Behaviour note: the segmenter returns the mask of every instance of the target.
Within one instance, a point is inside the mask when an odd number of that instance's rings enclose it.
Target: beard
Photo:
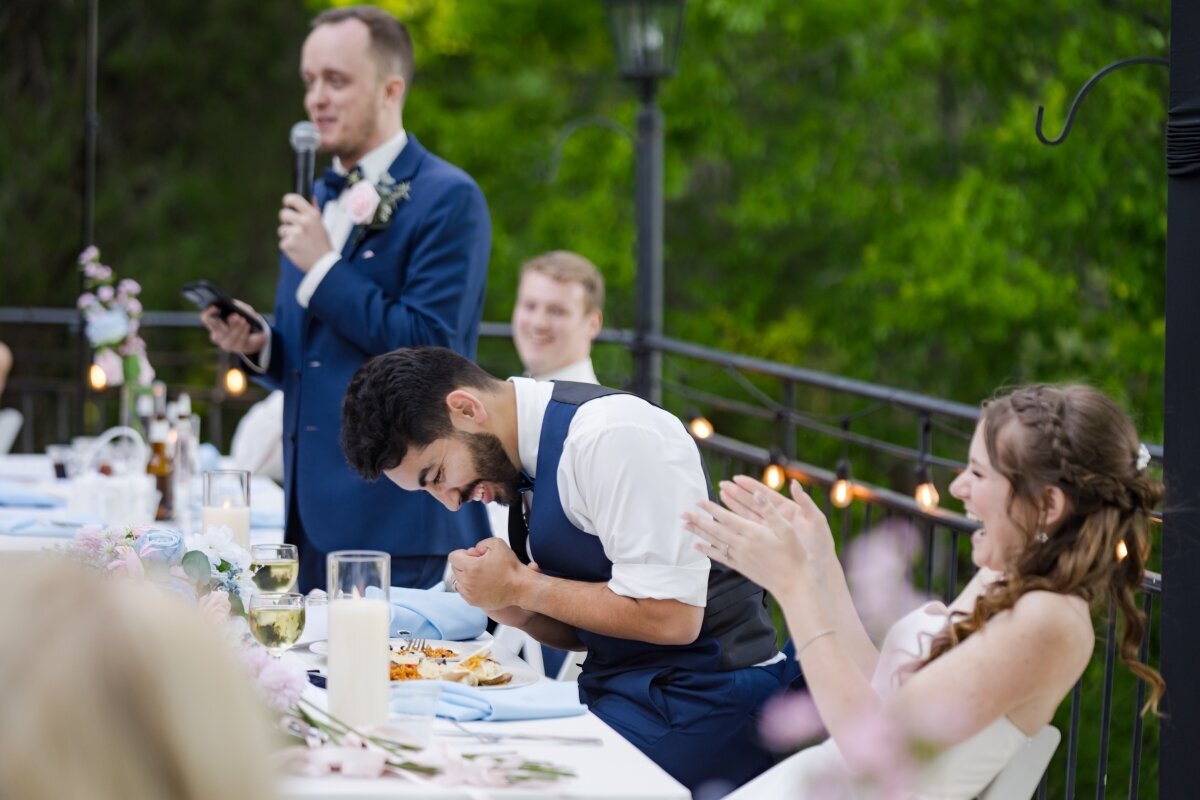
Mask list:
[[[480,483],[491,483],[496,487],[495,502],[505,506],[509,505],[519,496],[520,472],[511,462],[498,437],[491,434],[475,434],[459,433],[459,438],[467,447],[472,460],[473,469],[478,478],[465,488],[462,494],[463,503],[469,501]]]

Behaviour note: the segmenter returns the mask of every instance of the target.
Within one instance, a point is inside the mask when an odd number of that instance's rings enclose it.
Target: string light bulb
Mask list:
[[[830,492],[830,499],[833,505],[839,508],[846,508],[853,502],[853,489],[850,479],[850,469],[847,460],[841,459],[837,467],[837,479],[832,486]]]
[[[918,468],[917,477],[917,485],[914,492],[914,498],[920,508],[925,511],[931,511],[939,507],[940,496],[936,487],[930,478],[927,466],[923,464]]]
[[[88,381],[91,388],[95,391],[104,390],[107,386],[107,378],[102,368],[97,364],[92,363],[88,371]]]
[[[715,430],[711,422],[701,414],[694,415],[689,424],[689,428],[693,436],[698,439],[703,440],[708,439],[714,434]]]
[[[224,383],[226,391],[233,396],[239,396],[243,394],[247,387],[247,380],[244,372],[239,367],[232,367],[225,373]]]
[[[777,463],[771,463],[764,470],[762,479],[763,483],[773,490],[779,491],[785,485],[787,476],[784,467]]]

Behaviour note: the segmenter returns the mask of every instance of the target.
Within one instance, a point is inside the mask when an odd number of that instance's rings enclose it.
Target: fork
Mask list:
[[[415,639],[410,638],[398,652],[401,654],[422,654],[427,642],[425,638]]]

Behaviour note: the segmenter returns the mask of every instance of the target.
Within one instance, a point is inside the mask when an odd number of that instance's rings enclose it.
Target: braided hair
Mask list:
[[[1142,582],[1149,549],[1149,521],[1164,492],[1161,483],[1147,475],[1139,459],[1139,442],[1133,424],[1117,404],[1096,389],[1081,385],[1058,387],[1031,384],[984,403],[981,426],[990,462],[1011,484],[1006,512],[1028,542],[1007,574],[990,585],[978,599],[972,612],[959,617],[934,639],[926,665],[983,627],[987,620],[1013,607],[1024,593],[1040,590],[1078,596],[1095,608],[1109,600],[1120,610],[1124,622],[1118,648],[1122,662],[1151,688],[1145,710],[1155,711],[1166,686],[1158,672],[1138,660],[1138,650],[1146,629],[1146,618],[1134,600]],[[1064,517],[1050,530],[1046,541],[1034,541],[1044,487],[1058,486],[1067,499]]]

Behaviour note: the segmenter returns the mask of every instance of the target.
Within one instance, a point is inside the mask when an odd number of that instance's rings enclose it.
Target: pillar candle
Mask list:
[[[224,506],[218,507],[202,507],[202,526],[205,531],[211,526],[228,526],[232,531],[234,541],[244,548],[249,549],[250,516],[250,509],[245,506],[231,506],[227,500]]]
[[[333,600],[329,603],[328,694],[329,710],[332,715],[350,725],[379,725],[387,722],[390,674],[388,652],[390,609],[388,601],[351,596]]]

